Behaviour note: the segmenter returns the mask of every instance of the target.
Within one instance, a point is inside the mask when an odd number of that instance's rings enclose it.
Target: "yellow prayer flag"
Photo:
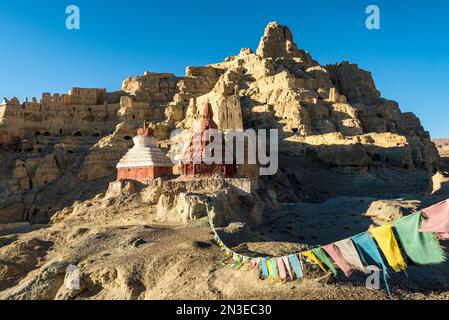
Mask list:
[[[389,223],[382,226],[370,229],[369,231],[376,241],[379,247],[382,251],[386,258],[389,264],[393,269],[394,271],[399,272],[407,268],[407,265],[402,255],[397,241],[394,235],[391,223]]]
[[[308,258],[319,266],[323,271],[327,273],[328,271],[323,265],[320,261],[315,255],[312,251],[301,252],[302,255]]]

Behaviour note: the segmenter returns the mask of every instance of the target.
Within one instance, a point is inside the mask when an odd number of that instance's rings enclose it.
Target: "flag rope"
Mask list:
[[[235,252],[227,246],[221,239],[213,222],[213,218],[208,203],[206,203],[206,208],[208,216],[210,227],[214,235],[214,241],[224,253],[224,258],[220,259],[216,264],[235,270],[240,270],[245,266],[250,270],[259,270],[260,278],[266,280],[280,280],[285,281],[303,278],[303,261],[319,267],[328,274],[333,272],[322,266],[324,262],[329,268],[329,262],[332,258],[327,256],[319,259],[313,254],[313,250],[323,249],[325,246],[318,246],[310,250],[290,254],[285,256],[277,257],[268,256],[262,257],[250,257]],[[388,233],[379,231],[386,228],[381,226],[367,231],[346,239],[339,241],[340,245],[343,241],[353,241],[357,250],[352,253],[359,256],[360,260],[367,264],[365,257],[362,253],[364,243],[356,243],[355,239],[365,235],[370,235],[364,239],[370,242],[371,246],[365,247],[370,250],[371,257],[378,257],[375,260],[383,270],[387,290],[390,296],[390,292],[387,281],[388,275],[386,271],[387,267],[379,252],[382,252],[384,256],[390,258],[393,253],[399,259],[402,251],[397,249],[398,243],[402,244],[402,248],[407,252],[406,244],[401,243],[401,237],[397,239],[391,231]],[[394,221],[390,226],[394,227],[409,219],[410,216],[406,216]],[[416,233],[434,236],[436,237],[434,233],[419,230],[419,225]],[[426,211],[429,207],[421,212],[412,213],[415,215],[421,215],[425,218],[429,218],[421,213]],[[449,221],[449,198],[447,202],[448,207],[446,220]],[[426,263],[425,260],[422,264],[434,264],[435,262]],[[392,247],[396,250],[393,252],[388,251]],[[338,268],[338,263],[333,262]],[[439,218],[441,221],[441,210]],[[439,247],[440,242],[436,241]],[[443,262],[446,260],[446,254]],[[396,267],[391,265],[389,266],[394,268]],[[232,259],[231,263],[228,262]]]

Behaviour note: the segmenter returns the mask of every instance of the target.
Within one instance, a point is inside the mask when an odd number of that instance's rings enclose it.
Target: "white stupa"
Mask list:
[[[170,160],[158,146],[158,141],[154,134],[153,130],[149,128],[140,128],[137,135],[133,140],[134,145],[120,161],[117,166],[117,172],[118,180],[133,180],[146,183],[165,175],[172,173],[173,164]]]

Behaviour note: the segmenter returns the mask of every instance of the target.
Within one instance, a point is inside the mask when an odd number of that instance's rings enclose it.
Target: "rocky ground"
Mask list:
[[[0,232],[0,299],[352,299],[387,299],[385,292],[365,289],[361,277],[349,282],[343,279],[325,279],[318,277],[309,277],[301,281],[272,283],[260,280],[255,272],[246,270],[234,271],[219,266],[216,262],[223,257],[222,252],[211,241],[211,234],[206,217],[184,225],[179,224],[165,225],[158,223],[155,206],[144,205],[137,194],[130,192],[115,198],[102,194],[91,200],[77,203],[72,209],[57,214],[54,219],[55,223],[48,225],[11,224],[9,230],[5,229]],[[233,224],[222,231],[224,241],[238,251],[254,254],[266,254],[277,255],[300,251],[306,244],[319,244],[344,238],[365,230],[373,221],[386,221],[449,196],[442,193],[427,198],[422,202],[418,199],[408,199],[376,201],[372,198],[362,197],[344,197],[334,198],[320,204],[301,203],[281,205],[280,209],[259,227],[253,227],[242,224]],[[394,299],[449,299],[449,275],[447,266],[429,268],[410,266],[407,277],[403,274],[394,275],[391,283],[394,288]],[[69,264],[80,266],[82,274],[81,290],[69,291],[64,284],[65,270]]]
[[[177,223],[169,224],[160,222],[157,205],[149,205],[154,192],[146,192],[127,188],[119,194],[102,193],[89,200],[79,201],[56,214],[51,224],[33,225],[26,223],[3,225],[0,229],[0,299],[349,299],[389,299],[385,292],[365,289],[363,275],[354,276],[350,282],[345,279],[330,279],[319,273],[313,273],[304,280],[275,283],[259,280],[257,272],[244,270],[229,270],[216,263],[224,255],[212,241],[207,217],[200,218],[188,224]],[[336,196],[323,201],[285,203],[267,216],[262,224],[257,226],[236,222],[221,230],[222,239],[237,252],[253,255],[282,255],[301,251],[308,245],[324,244],[351,236],[365,230],[373,223],[381,224],[449,197],[448,177],[441,172],[433,177],[433,186],[418,173],[410,173],[409,185],[404,187],[400,199],[391,199],[378,188],[404,176],[404,171],[390,171],[382,175],[358,174],[343,185],[354,190],[352,196]],[[406,274],[394,274],[390,284],[394,290],[393,299],[449,299],[449,270],[446,265],[431,268],[410,265]],[[81,290],[68,290],[64,283],[65,271],[68,265],[79,265],[82,275]],[[300,171],[302,179],[317,179],[322,173],[312,168],[312,172]],[[371,184],[372,197],[357,195],[357,186],[363,186],[367,195]],[[326,170],[328,179],[332,177]],[[99,180],[99,188],[104,184]]]

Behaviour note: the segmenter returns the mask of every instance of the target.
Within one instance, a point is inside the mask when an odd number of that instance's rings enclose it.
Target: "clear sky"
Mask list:
[[[408,1],[402,0],[305,0],[266,1],[262,0],[205,0],[173,1],[131,0],[123,1],[109,0],[15,0],[0,2],[0,97],[40,97],[42,92],[66,92],[72,87],[104,87],[111,91],[120,89],[122,81],[129,76],[141,74],[145,71],[168,72],[183,76],[186,66],[207,64],[222,61],[225,57],[237,54],[242,46],[256,49],[266,24],[271,20],[291,27],[298,46],[308,51],[323,65],[348,60],[372,72],[377,85],[384,97],[398,101],[403,111],[411,111],[417,114],[433,137],[449,137],[449,0]],[[81,12],[81,30],[70,31],[65,28],[65,8],[72,3],[78,5]],[[370,4],[378,5],[381,11],[381,30],[374,31],[365,29],[365,9]]]

